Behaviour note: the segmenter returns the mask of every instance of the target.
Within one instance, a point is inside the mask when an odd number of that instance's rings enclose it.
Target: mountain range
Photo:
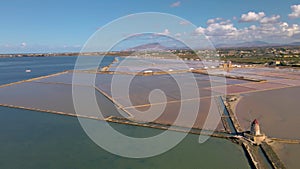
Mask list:
[[[289,46],[300,46],[300,42],[296,42],[284,44],[276,43],[270,43],[262,41],[251,41],[249,42],[245,42],[233,44],[218,44],[214,46],[217,48],[223,48],[240,47],[272,47]]]
[[[151,43],[140,45],[130,48],[129,48],[124,51],[162,51],[169,50],[169,48],[165,46],[161,45],[162,44],[155,42],[157,43]]]
[[[270,43],[262,41],[252,41],[250,42],[245,42],[233,44],[219,44],[215,45],[215,48],[231,48],[250,47],[272,47],[289,46],[300,46],[300,42],[295,42],[286,44],[274,43]],[[184,50],[188,48],[168,47],[163,45],[157,42],[153,43],[151,43],[139,45],[134,47],[128,48],[125,50],[123,51],[162,51],[179,49],[183,49]]]

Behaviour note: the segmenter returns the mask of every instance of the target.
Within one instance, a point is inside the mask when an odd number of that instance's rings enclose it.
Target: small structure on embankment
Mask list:
[[[251,123],[251,127],[250,131],[245,132],[244,135],[247,138],[253,141],[254,143],[255,144],[260,145],[266,138],[265,134],[261,133],[260,128],[260,126],[257,119],[256,119]]]

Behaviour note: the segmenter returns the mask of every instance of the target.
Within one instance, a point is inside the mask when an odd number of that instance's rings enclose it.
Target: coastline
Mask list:
[[[71,52],[53,53],[25,53],[7,54],[0,54],[0,58],[8,58],[25,57],[51,57],[68,56],[127,56],[131,54],[131,52],[125,52],[119,51],[121,52],[88,52],[84,53],[78,52]]]

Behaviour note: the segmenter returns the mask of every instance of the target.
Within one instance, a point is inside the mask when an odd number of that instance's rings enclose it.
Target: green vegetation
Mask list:
[[[300,58],[298,57],[291,57],[287,58],[281,57],[250,57],[244,58],[233,56],[227,56],[229,57],[224,57],[220,59],[226,61],[230,60],[234,63],[238,63],[255,64],[260,64],[271,63],[276,61],[280,61],[282,66],[289,65],[295,65],[300,63]]]

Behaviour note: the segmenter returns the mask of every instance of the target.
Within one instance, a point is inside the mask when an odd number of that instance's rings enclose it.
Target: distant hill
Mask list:
[[[266,42],[262,41],[251,41],[249,42],[245,42],[233,44],[219,44],[215,45],[215,48],[233,48],[252,47],[271,47],[290,46],[300,46],[300,42],[295,42],[287,44],[271,43]],[[128,49],[124,50],[125,52],[140,51],[165,51],[170,50],[181,49],[185,50],[189,48],[185,47],[175,47],[177,46],[172,47],[168,47],[159,43],[155,42],[157,43],[151,43],[139,45]]]
[[[250,42],[245,42],[234,44],[218,44],[214,46],[217,48],[225,48],[242,47],[272,47],[289,46],[300,46],[300,42],[295,42],[286,44],[274,43],[270,43],[262,41],[252,41]]]
[[[218,44],[214,46],[217,48],[224,48],[239,47],[260,47],[275,46],[281,46],[281,44],[274,43],[270,43],[262,41],[252,41],[250,42],[245,42],[234,44]]]
[[[164,46],[159,43],[147,43],[149,44],[145,44],[141,45],[126,49],[125,51],[164,51],[169,49],[168,47]]]
[[[251,47],[262,46],[266,46],[271,45],[269,43],[262,41],[254,41],[250,42],[245,42],[237,44],[235,45],[237,46],[241,46],[242,47],[246,46]]]
[[[292,42],[294,43],[289,43],[288,46],[300,46],[300,42]]]

